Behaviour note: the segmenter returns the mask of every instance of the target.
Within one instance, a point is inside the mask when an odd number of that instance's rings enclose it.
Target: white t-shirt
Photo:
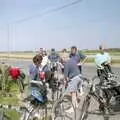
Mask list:
[[[111,62],[111,58],[109,54],[109,53],[106,52],[103,54],[98,53],[95,57],[95,62],[97,66],[101,67],[101,64],[105,62],[109,62],[110,63]]]
[[[41,64],[42,66],[43,67],[49,63],[49,61],[48,56],[44,56]]]
[[[111,58],[109,54],[110,53],[104,52],[104,56],[107,58],[107,62],[111,63],[109,62],[111,62]]]

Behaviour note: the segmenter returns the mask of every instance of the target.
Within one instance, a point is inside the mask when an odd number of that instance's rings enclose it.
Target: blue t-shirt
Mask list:
[[[39,69],[35,67],[37,66],[34,65],[30,65],[29,68],[29,76],[31,80],[38,80]]]
[[[65,77],[72,78],[80,74],[80,72],[76,62],[73,58],[71,58],[65,63],[64,68],[64,73]]]
[[[70,54],[69,58],[70,57],[71,59],[71,57],[78,63],[86,58],[87,57],[83,54],[79,52],[75,54]]]
[[[55,62],[59,61],[60,58],[58,54],[56,53],[52,54],[51,53],[48,57],[48,58],[51,62]]]

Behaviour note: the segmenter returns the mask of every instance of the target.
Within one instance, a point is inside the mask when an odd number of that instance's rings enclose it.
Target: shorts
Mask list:
[[[66,92],[77,92],[78,91],[78,87],[79,89],[81,84],[82,86],[82,81],[80,77],[80,75],[78,75],[76,76],[71,79],[70,78],[70,82],[68,82],[68,85],[66,89]]]

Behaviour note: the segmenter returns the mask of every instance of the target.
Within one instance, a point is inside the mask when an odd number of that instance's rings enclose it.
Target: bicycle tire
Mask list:
[[[21,120],[27,120],[29,113],[29,111],[27,109],[27,107],[23,113],[23,117],[22,115]]]
[[[83,102],[83,103],[80,115],[78,118],[80,118],[77,120],[88,120],[89,115],[88,117],[88,111],[90,104],[91,96],[89,96],[89,93],[85,98]],[[101,110],[102,115],[104,120],[109,120],[108,112],[107,108],[105,108]],[[100,106],[99,105],[99,107],[100,107]],[[104,107],[104,106],[103,105],[103,107]]]
[[[91,96],[87,95],[84,100],[83,103],[80,115],[79,120],[86,120],[88,115],[88,112],[87,114],[90,103],[90,97]]]
[[[75,109],[73,105],[71,100],[70,100],[68,96],[63,96],[59,98],[54,104],[52,110],[52,120],[58,120],[60,116],[62,118],[59,120],[72,120],[70,119],[75,120],[76,118],[76,114]],[[73,116],[70,116],[72,117],[66,115],[66,114],[63,113],[67,113],[66,112],[65,107],[68,108],[70,108],[62,103],[67,102],[67,104],[70,104],[73,110]],[[59,114],[60,113],[57,112],[64,112]],[[63,114],[64,114],[65,115],[61,115]],[[69,118],[67,117],[71,117],[70,118]],[[67,118],[65,118],[66,116]]]
[[[52,102],[54,105],[54,102],[58,100],[60,98],[60,94],[61,94],[59,90],[58,90],[54,92],[52,90]]]
[[[32,110],[30,112],[26,109],[25,113],[24,111],[23,119],[21,120],[40,120],[38,119],[42,120],[44,120],[38,117],[34,116],[36,111],[40,108],[32,108]],[[43,118],[44,118],[42,114],[41,116]],[[40,115],[39,114],[39,116],[40,116]]]

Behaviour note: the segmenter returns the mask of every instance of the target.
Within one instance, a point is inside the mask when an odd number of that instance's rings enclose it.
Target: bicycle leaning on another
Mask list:
[[[76,109],[72,102],[72,98],[70,94],[69,93],[68,94],[66,90],[67,86],[65,86],[63,81],[60,83],[59,84],[58,91],[59,95],[58,99],[56,101],[53,105],[52,112],[52,120],[60,120],[58,119],[65,120],[76,120]],[[87,78],[82,76],[80,76],[82,83],[87,82],[87,83],[89,82]],[[79,86],[80,84],[78,86],[78,95],[80,91],[79,90],[81,86]]]
[[[79,115],[78,120],[89,120],[89,116],[91,112],[92,111],[89,111],[90,106],[92,101],[92,98],[98,103],[99,107],[98,109],[101,114],[102,115],[104,120],[109,120],[109,116],[113,114],[118,112],[119,111],[120,113],[120,106],[117,110],[116,107],[120,105],[120,83],[117,82],[119,81],[116,81],[119,77],[116,75],[112,73],[108,73],[107,78],[107,80],[105,74],[101,74],[101,76],[99,77],[94,77],[92,78],[92,82],[90,84],[88,93],[84,99],[83,103],[82,108]],[[96,105],[98,104],[94,105],[94,106],[98,106]],[[94,110],[93,112],[95,112]],[[96,82],[98,83],[95,83]]]
[[[28,97],[23,100],[24,103],[25,101],[25,107],[23,109],[23,114],[21,118],[21,120],[36,120],[43,119],[41,120],[51,119],[50,115],[48,115],[48,112],[50,112],[52,107],[51,103],[50,105],[49,103],[47,95],[48,94],[46,82],[44,80],[43,75],[43,71],[42,73],[42,77],[39,77],[43,79],[38,81],[32,80],[30,81],[31,93]]]

